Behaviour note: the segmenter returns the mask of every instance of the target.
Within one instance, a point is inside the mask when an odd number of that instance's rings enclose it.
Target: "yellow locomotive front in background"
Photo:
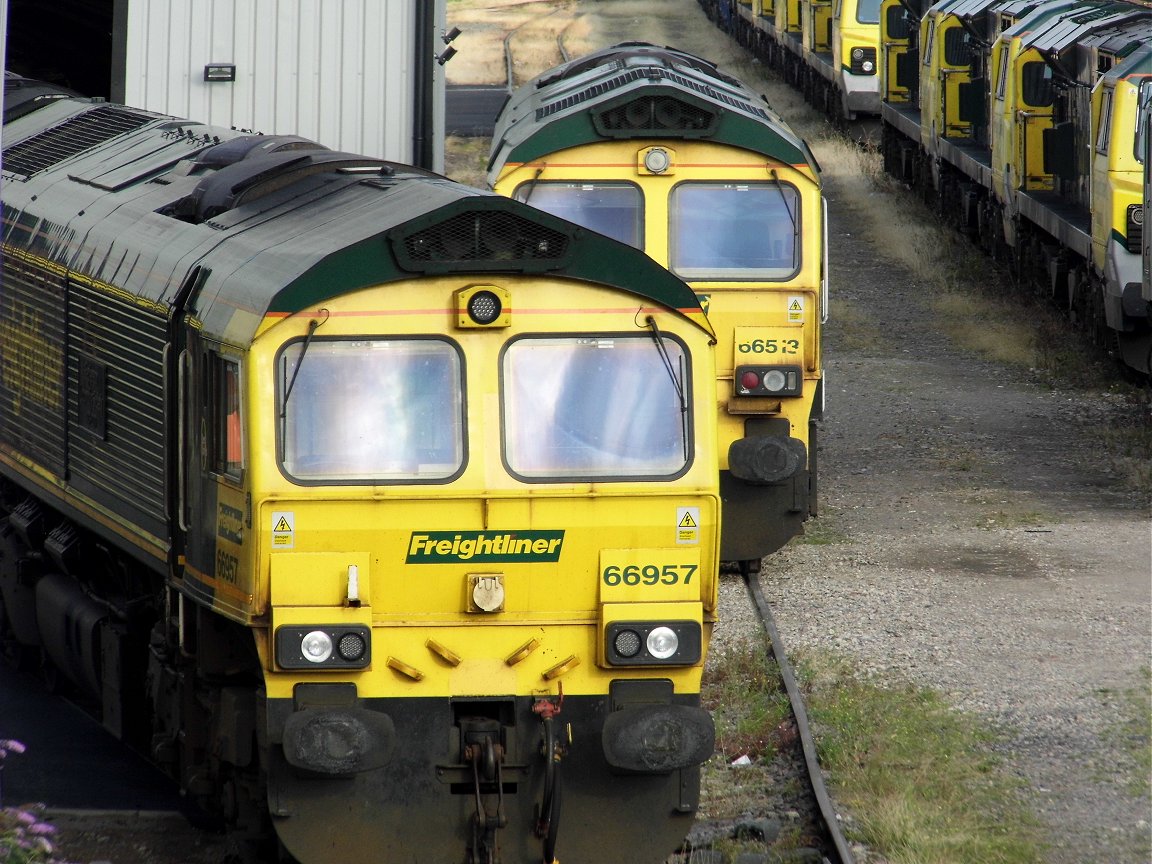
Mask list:
[[[291,136],[253,136],[88,100],[61,99],[5,126],[0,332],[22,351],[0,350],[0,578],[5,640],[71,679],[104,726],[136,745],[178,780],[183,791],[231,830],[249,859],[321,862],[519,862],[595,860],[608,847],[633,860],[661,862],[685,838],[698,803],[699,767],[714,751],[713,721],[699,705],[700,678],[716,613],[720,526],[712,329],[693,290],[638,251],[521,204],[400,165],[332,151]]]
[[[822,325],[827,314],[826,215],[818,169],[805,143],[757,96],[709,62],[678,50],[627,42],[550,70],[514,93],[498,118],[489,165],[489,182],[493,190],[636,247],[693,286],[717,335],[717,375],[714,391],[720,444],[718,465],[724,508],[723,560],[752,562],[772,553],[802,530],[802,522],[817,509],[817,423],[823,415]]]

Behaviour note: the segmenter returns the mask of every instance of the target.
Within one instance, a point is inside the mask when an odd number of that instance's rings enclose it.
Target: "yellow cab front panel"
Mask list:
[[[259,537],[258,583],[250,587],[268,627],[261,638],[274,762],[269,768],[269,807],[281,842],[300,860],[443,862],[498,847],[504,862],[539,861],[550,831],[557,857],[589,861],[610,844],[635,860],[661,861],[684,837],[696,807],[699,763],[712,752],[710,719],[698,708],[700,676],[716,609],[719,514],[711,392],[715,378],[708,333],[679,313],[588,282],[535,275],[451,275],[364,290],[281,320],[269,320],[253,345],[250,385],[254,533]],[[466,310],[475,295],[500,307],[491,322],[476,324]],[[421,853],[413,857],[410,834],[419,829]],[[559,827],[540,823],[552,807]],[[555,804],[558,775],[566,804]]]
[[[606,217],[600,228],[640,248],[694,287],[717,334],[717,374],[715,389],[719,428],[719,468],[729,479],[731,444],[767,431],[799,443],[798,476],[755,487],[733,484],[724,490],[726,503],[747,500],[745,495],[776,495],[771,503],[748,510],[748,522],[758,526],[741,532],[737,507],[726,507],[723,557],[728,561],[762,557],[782,545],[816,504],[808,498],[809,477],[814,478],[814,424],[822,408],[821,324],[824,316],[824,203],[817,180],[807,165],[782,164],[746,150],[704,141],[630,140],[563,150],[521,166],[509,166],[494,188],[501,193],[573,220],[580,218],[564,212],[568,200],[591,191],[618,199],[617,215]],[[771,395],[741,386],[738,371],[762,370],[777,366],[789,380],[785,395]],[[666,160],[658,174],[645,165],[645,157],[655,150]]]

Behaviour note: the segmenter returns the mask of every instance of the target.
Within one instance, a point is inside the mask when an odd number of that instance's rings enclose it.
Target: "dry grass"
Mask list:
[[[449,136],[445,142],[445,174],[458,182],[480,189],[487,189],[486,174],[486,166],[489,153],[490,139],[486,137],[482,138]]]
[[[832,298],[829,304],[829,314],[834,323],[838,343],[842,350],[873,352],[883,350],[888,341],[878,320],[857,304],[849,300],[841,298]]]
[[[1127,397],[1136,407],[1124,420],[1098,430],[1098,436],[1111,469],[1126,485],[1140,496],[1142,504],[1146,507],[1152,505],[1152,390],[1146,389],[1140,391],[1133,390]]]
[[[994,739],[976,718],[954,711],[938,693],[907,686],[879,687],[860,678],[843,658],[813,653],[804,655],[798,664],[809,694],[810,715],[815,725],[836,731],[818,742],[821,762],[836,780],[837,799],[854,813],[853,836],[880,850],[891,864],[1035,864],[1042,860],[1042,835],[1025,802],[1021,783],[993,757]]]

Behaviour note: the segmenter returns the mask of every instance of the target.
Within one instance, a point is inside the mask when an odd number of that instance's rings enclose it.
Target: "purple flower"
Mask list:
[[[13,739],[7,739],[3,740],[0,740],[0,754],[9,751],[19,754],[22,754],[27,751],[25,745],[18,741]]]

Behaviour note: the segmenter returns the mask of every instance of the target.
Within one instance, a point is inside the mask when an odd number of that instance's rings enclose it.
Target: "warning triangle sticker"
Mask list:
[[[279,532],[287,532],[292,530],[290,525],[285,517],[281,516],[279,520],[274,527],[272,531]]]
[[[789,311],[802,311],[803,307],[799,299],[793,299],[789,307]]]
[[[694,528],[698,527],[690,512],[685,512],[683,517],[678,526],[681,528]]]

